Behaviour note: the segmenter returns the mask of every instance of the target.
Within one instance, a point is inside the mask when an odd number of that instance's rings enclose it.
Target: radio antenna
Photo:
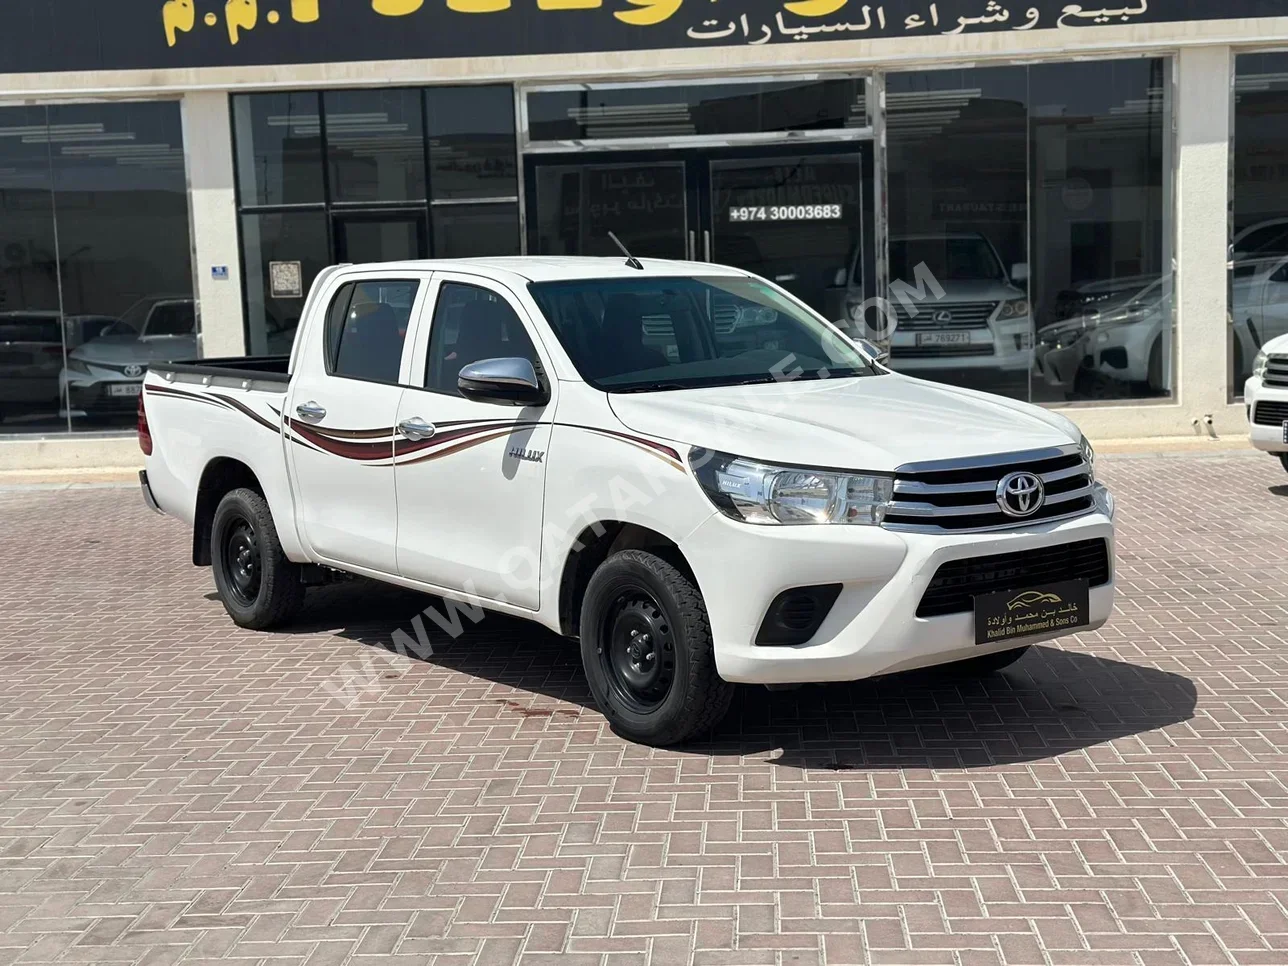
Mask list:
[[[627,266],[637,270],[644,270],[644,267],[640,261],[632,255],[626,247],[612,231],[608,231],[608,236],[620,250],[626,259],[625,263]]]

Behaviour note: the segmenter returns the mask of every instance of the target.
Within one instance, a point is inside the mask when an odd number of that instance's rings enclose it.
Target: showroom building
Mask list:
[[[1242,383],[1262,342],[1288,330],[1288,51],[1288,6],[1281,0],[1142,0],[1109,9],[1042,0],[1011,8],[996,0],[372,0],[138,0],[130,3],[13,1],[0,42],[0,469],[136,463],[131,431],[140,377],[151,360],[288,352],[311,279],[331,262],[506,254],[614,254],[611,230],[637,255],[727,262],[767,276],[826,314],[889,340],[894,369],[1067,409],[1093,439],[1245,432]]]

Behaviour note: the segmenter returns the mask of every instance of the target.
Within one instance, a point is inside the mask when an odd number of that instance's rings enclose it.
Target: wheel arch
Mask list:
[[[244,487],[254,491],[266,499],[264,488],[253,470],[245,463],[233,457],[216,457],[208,462],[202,473],[197,492],[193,523],[192,563],[196,566],[211,566],[211,527],[216,509],[224,496],[233,490]]]
[[[640,524],[618,520],[601,520],[587,525],[574,540],[564,560],[558,589],[559,597],[558,615],[560,632],[569,638],[578,638],[581,607],[587,586],[596,569],[613,554],[625,550],[647,550],[668,561],[697,583],[693,570],[676,541],[660,532]]]

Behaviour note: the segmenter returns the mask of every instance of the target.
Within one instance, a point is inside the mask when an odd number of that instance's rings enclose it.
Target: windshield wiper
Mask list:
[[[632,385],[620,388],[608,387],[608,392],[624,393],[684,390],[698,387],[673,383],[655,382]]]

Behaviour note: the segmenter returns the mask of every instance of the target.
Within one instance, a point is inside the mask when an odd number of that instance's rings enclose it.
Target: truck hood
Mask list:
[[[764,461],[793,465],[888,471],[908,463],[1005,453],[1077,443],[1081,435],[1076,425],[1061,415],[998,396],[928,382],[895,374],[850,379],[609,395],[610,407],[626,427],[648,435]]]
[[[97,338],[81,345],[69,354],[74,357],[90,363],[103,363],[115,365],[139,364],[145,365],[151,362],[169,361],[196,356],[196,340],[194,336],[169,336],[152,339],[142,339],[133,335],[111,335]]]

